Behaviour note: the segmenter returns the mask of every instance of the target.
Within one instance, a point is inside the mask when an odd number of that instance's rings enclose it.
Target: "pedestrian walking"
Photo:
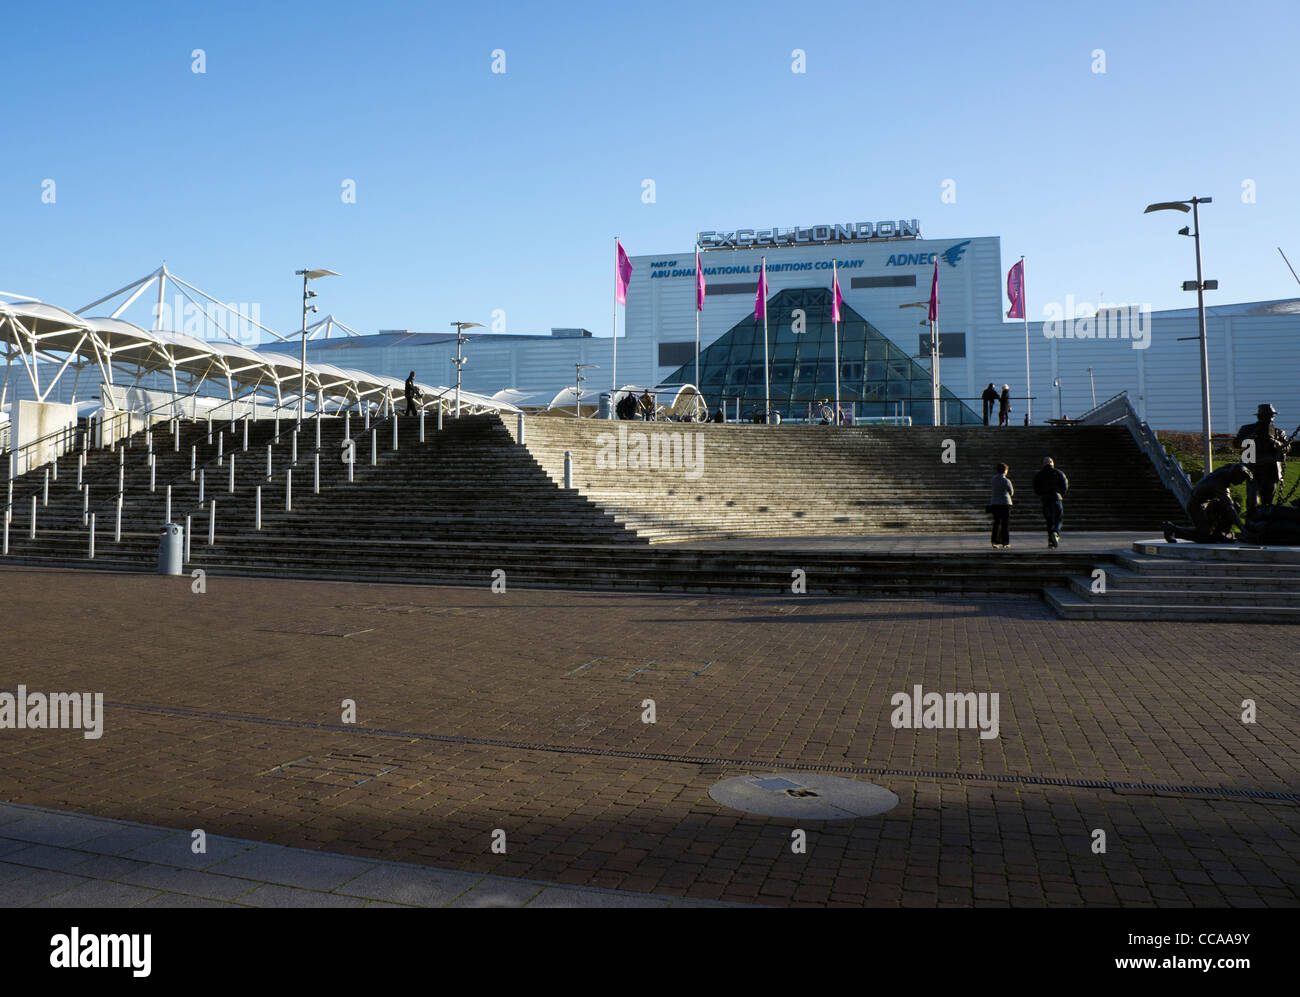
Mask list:
[[[999,393],[991,381],[981,396],[983,407],[983,425],[988,427],[994,407],[999,402]]]
[[[1009,547],[1009,523],[1014,487],[1008,476],[1009,466],[1005,463],[997,463],[996,472],[990,479],[991,495],[987,510],[992,516],[991,544],[996,549],[1005,549]]]
[[[999,407],[998,414],[999,426],[1009,426],[1009,422],[1011,407],[1011,401],[1010,388],[1008,384],[1004,384],[1000,395],[998,399]]]
[[[422,394],[416,386],[415,381],[415,372],[411,371],[405,383],[404,390],[406,409],[406,415],[409,416],[415,414],[415,401],[421,398]]]
[[[1061,529],[1063,520],[1063,501],[1068,493],[1069,485],[1068,478],[1060,469],[1056,468],[1052,457],[1045,457],[1042,467],[1033,480],[1033,489],[1040,498],[1047,532],[1048,547],[1053,549],[1059,546]]]

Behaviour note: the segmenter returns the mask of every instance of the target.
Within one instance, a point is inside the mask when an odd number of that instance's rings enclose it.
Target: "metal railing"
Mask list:
[[[1181,464],[1167,452],[1147,423],[1140,419],[1129,398],[1126,391],[1121,391],[1078,418],[1079,423],[1085,425],[1124,425],[1130,432],[1139,447],[1151,462],[1162,482],[1175,496],[1185,510],[1188,504],[1193,486]]]

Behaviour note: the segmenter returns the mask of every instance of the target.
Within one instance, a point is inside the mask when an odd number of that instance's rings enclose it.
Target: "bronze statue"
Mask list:
[[[1168,543],[1176,543],[1179,539],[1199,543],[1234,543],[1235,539],[1231,532],[1233,525],[1245,531],[1238,508],[1230,492],[1230,487],[1245,482],[1250,486],[1253,476],[1250,470],[1242,463],[1225,466],[1201,478],[1191,492],[1187,512],[1192,521],[1192,527],[1181,527],[1167,521],[1163,525],[1164,537]]]
[[[1275,408],[1269,403],[1258,405],[1256,422],[1242,426],[1234,439],[1234,445],[1242,447],[1248,439],[1254,441],[1253,465],[1253,480],[1247,485],[1247,514],[1253,513],[1259,505],[1271,506],[1274,502],[1277,487],[1283,479],[1283,464],[1291,443],[1286,436],[1274,426]]]

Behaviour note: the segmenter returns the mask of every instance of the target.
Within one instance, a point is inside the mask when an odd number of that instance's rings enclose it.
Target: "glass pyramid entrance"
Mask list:
[[[806,417],[809,406],[835,397],[834,346],[831,293],[827,287],[782,290],[768,300],[771,407],[785,419]],[[842,303],[839,327],[840,397],[846,411],[852,405],[855,417],[910,416],[914,425],[932,425],[931,376],[927,365],[920,364],[852,309]],[[700,387],[711,412],[716,412],[724,397],[730,409],[739,397],[742,419],[762,411],[764,395],[763,322],[749,315],[700,352]],[[980,424],[981,416],[941,385],[941,401],[944,424]],[[665,377],[665,383],[687,383],[695,380],[694,360]],[[792,316],[797,308],[805,313],[805,332],[795,333]]]

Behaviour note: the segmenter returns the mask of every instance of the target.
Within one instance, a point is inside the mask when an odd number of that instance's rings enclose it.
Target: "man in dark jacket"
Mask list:
[[[406,410],[406,415],[411,415],[415,414],[415,401],[421,397],[421,393],[415,384],[415,372],[411,371],[405,383],[404,390]]]
[[[1247,514],[1253,513],[1259,505],[1272,505],[1278,484],[1283,480],[1283,464],[1290,445],[1285,435],[1274,426],[1275,409],[1271,404],[1265,403],[1257,407],[1257,422],[1242,426],[1234,439],[1234,445],[1241,447],[1248,441],[1252,441],[1249,453],[1243,456],[1243,462],[1251,466],[1253,479],[1247,486]]]
[[[1060,539],[1060,531],[1063,519],[1063,500],[1068,493],[1069,485],[1067,476],[1055,466],[1052,457],[1044,458],[1043,466],[1033,479],[1033,490],[1040,498],[1046,525],[1049,548],[1058,548]]]
[[[990,418],[994,407],[999,402],[999,393],[991,381],[981,396],[983,407],[983,425],[988,427]]]
[[[1192,528],[1180,527],[1168,522],[1163,524],[1164,535],[1167,542],[1174,543],[1179,539],[1200,543],[1230,543],[1234,541],[1231,531],[1233,525],[1245,530],[1239,515],[1239,510],[1229,491],[1232,486],[1252,482],[1252,473],[1243,463],[1224,466],[1202,477],[1192,490],[1186,511],[1193,522]]]

